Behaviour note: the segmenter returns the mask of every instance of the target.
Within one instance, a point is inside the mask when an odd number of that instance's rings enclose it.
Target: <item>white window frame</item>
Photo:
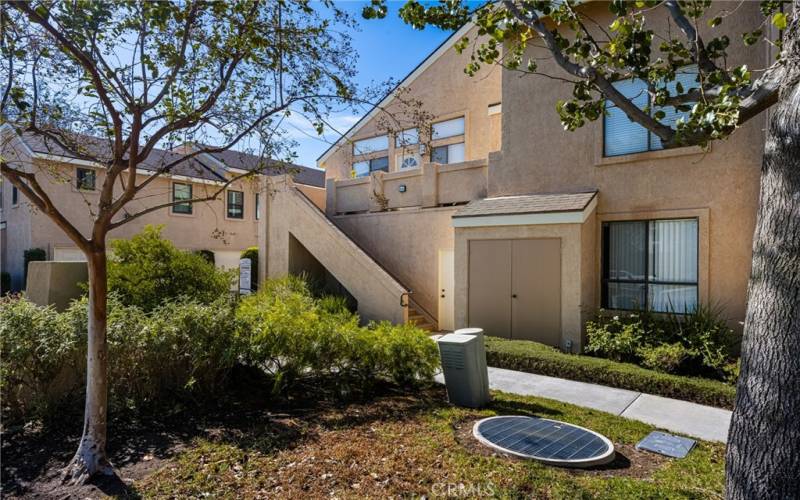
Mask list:
[[[411,170],[416,169],[421,167],[422,161],[421,155],[417,152],[400,152],[395,155],[395,160],[396,170],[400,171]],[[417,163],[416,166],[410,167],[404,167],[403,164],[406,158],[411,158],[415,159]]]

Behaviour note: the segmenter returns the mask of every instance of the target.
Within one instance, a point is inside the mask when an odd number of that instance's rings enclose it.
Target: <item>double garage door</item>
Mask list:
[[[470,326],[483,328],[486,334],[505,338],[531,340],[554,346],[560,345],[561,336],[560,326],[561,310],[560,306],[561,284],[561,256],[560,239],[504,239],[500,240],[470,240],[469,245],[469,268],[468,321]]]

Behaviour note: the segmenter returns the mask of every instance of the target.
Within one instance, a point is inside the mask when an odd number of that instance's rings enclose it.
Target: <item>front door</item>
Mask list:
[[[439,250],[439,278],[438,282],[439,288],[438,315],[438,326],[439,330],[454,330],[454,324],[454,250]]]

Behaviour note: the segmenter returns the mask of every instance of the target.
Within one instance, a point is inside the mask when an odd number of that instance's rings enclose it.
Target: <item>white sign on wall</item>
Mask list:
[[[252,286],[251,285],[251,272],[252,266],[251,259],[247,258],[242,258],[239,262],[239,294],[250,294]]]

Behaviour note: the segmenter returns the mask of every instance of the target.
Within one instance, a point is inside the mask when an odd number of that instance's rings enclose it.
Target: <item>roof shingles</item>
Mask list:
[[[595,196],[596,191],[577,193],[537,194],[514,196],[496,197],[473,200],[455,212],[453,218],[464,217],[528,214],[533,213],[543,213],[581,211],[586,208]]]

